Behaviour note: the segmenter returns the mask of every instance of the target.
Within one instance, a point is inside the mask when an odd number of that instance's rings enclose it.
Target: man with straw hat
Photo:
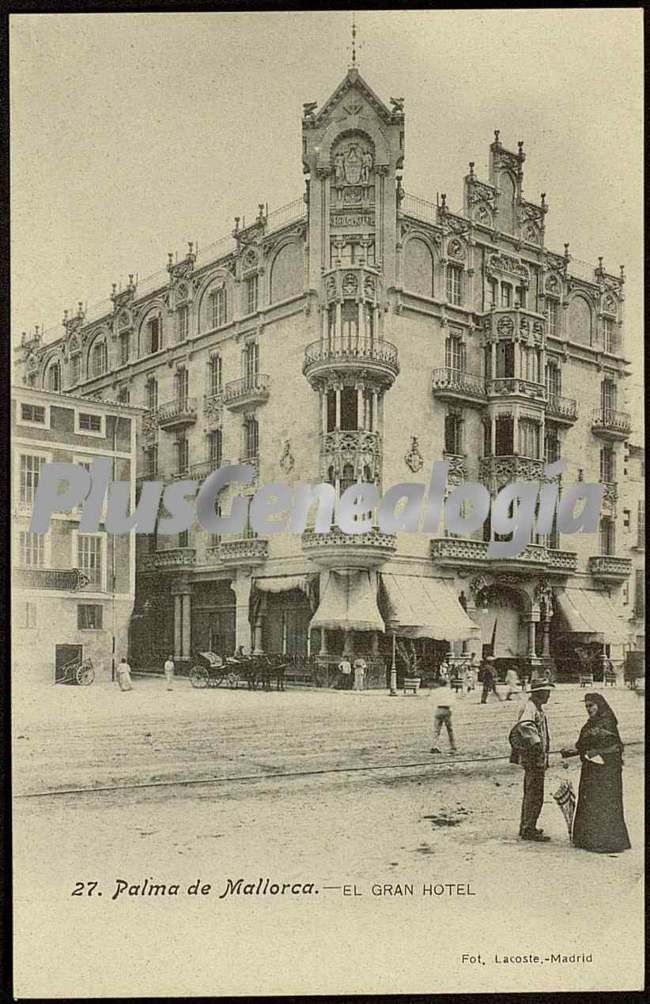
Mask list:
[[[550,840],[536,825],[543,805],[544,797],[544,784],[550,746],[548,726],[543,707],[548,701],[553,684],[545,680],[532,680],[526,692],[528,697],[518,716],[517,721],[509,736],[512,751],[510,760],[524,768],[523,796],[519,832],[520,839],[541,842]]]

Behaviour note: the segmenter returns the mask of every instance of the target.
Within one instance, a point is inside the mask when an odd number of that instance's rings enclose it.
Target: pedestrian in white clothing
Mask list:
[[[172,655],[169,655],[164,664],[164,673],[167,684],[167,690],[169,691],[173,690],[173,684],[175,668]]]
[[[353,669],[353,674],[354,678],[353,687],[354,691],[362,691],[365,686],[365,680],[367,665],[363,658],[358,658],[354,660]]]
[[[129,691],[133,689],[130,674],[132,670],[125,657],[122,657],[116,669],[118,686],[121,691]]]

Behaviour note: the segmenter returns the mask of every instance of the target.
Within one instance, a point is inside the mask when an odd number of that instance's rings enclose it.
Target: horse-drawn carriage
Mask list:
[[[246,655],[242,653],[224,658],[215,652],[198,652],[189,673],[191,685],[196,688],[217,687],[223,684],[233,689],[238,687],[243,683],[250,689],[262,689],[270,692],[275,682],[275,690],[285,690],[285,676],[288,660],[285,656],[264,654]]]
[[[89,686],[95,681],[95,670],[91,659],[87,658],[83,659],[79,657],[67,662],[57,670],[55,684],[62,684],[84,686]]]

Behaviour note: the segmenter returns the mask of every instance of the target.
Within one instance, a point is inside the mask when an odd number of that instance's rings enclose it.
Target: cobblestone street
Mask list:
[[[130,694],[103,684],[89,688],[54,688],[44,704],[17,694],[14,728],[16,794],[101,786],[115,790],[16,799],[16,910],[31,922],[30,952],[42,938],[50,946],[43,965],[76,973],[76,992],[82,992],[79,971],[89,973],[88,993],[108,992],[92,981],[92,958],[123,945],[118,916],[130,932],[157,925],[148,992],[166,993],[170,958],[177,976],[186,971],[210,993],[272,993],[289,961],[297,993],[309,991],[315,954],[336,953],[341,990],[382,991],[398,966],[413,992],[452,988],[453,978],[485,990],[491,977],[503,987],[504,974],[462,968],[460,953],[476,950],[598,951],[612,902],[631,905],[639,892],[642,863],[642,701],[628,690],[607,690],[628,747],[625,772],[626,813],[633,847],[627,854],[603,857],[572,849],[552,792],[568,777],[577,789],[579,765],[574,761],[566,771],[556,755],[549,770],[541,824],[553,841],[544,846],[517,840],[521,772],[507,763],[507,734],[517,711],[514,702],[480,704],[477,692],[459,701],[454,714],[459,756],[430,755],[433,696],[389,698],[385,693],[198,691],[181,679],[169,693],[160,679],[137,679]],[[583,690],[559,686],[548,707],[553,750],[573,741],[584,719]],[[127,896],[111,899],[118,878],[130,884],[210,882],[214,892],[204,902]],[[228,879],[313,883],[320,892],[302,897],[221,896]],[[439,897],[416,895],[406,902],[401,889],[450,882],[458,891]],[[571,986],[572,971],[548,966],[540,987]],[[97,881],[105,899],[69,898],[76,882]],[[124,987],[144,962],[131,942],[123,967]],[[93,938],[68,939],[71,914],[92,924]],[[213,947],[230,940],[235,929],[238,962],[227,966]],[[594,986],[621,985],[609,964],[594,974]],[[251,984],[247,962],[255,944],[266,961]],[[594,917],[592,945],[575,945],[575,931],[585,931],[585,917]],[[352,937],[365,960],[362,970],[344,947]],[[512,990],[527,987],[525,971],[510,971]],[[504,883],[512,892],[512,909],[504,913]],[[397,924],[400,958],[390,958]],[[446,986],[436,986],[438,966],[444,967]],[[413,959],[404,959],[403,944],[412,945]],[[38,988],[39,962],[30,962]],[[585,970],[574,976],[584,990]],[[621,959],[633,947],[621,942]],[[344,896],[345,885],[358,895]]]

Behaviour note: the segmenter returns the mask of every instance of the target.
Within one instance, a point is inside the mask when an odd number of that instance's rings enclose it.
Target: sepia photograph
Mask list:
[[[641,8],[182,11],[163,3],[158,11],[15,12],[8,16],[11,228],[10,521],[13,972],[13,998],[267,997],[642,990],[644,973],[645,536],[643,262],[643,13]]]

